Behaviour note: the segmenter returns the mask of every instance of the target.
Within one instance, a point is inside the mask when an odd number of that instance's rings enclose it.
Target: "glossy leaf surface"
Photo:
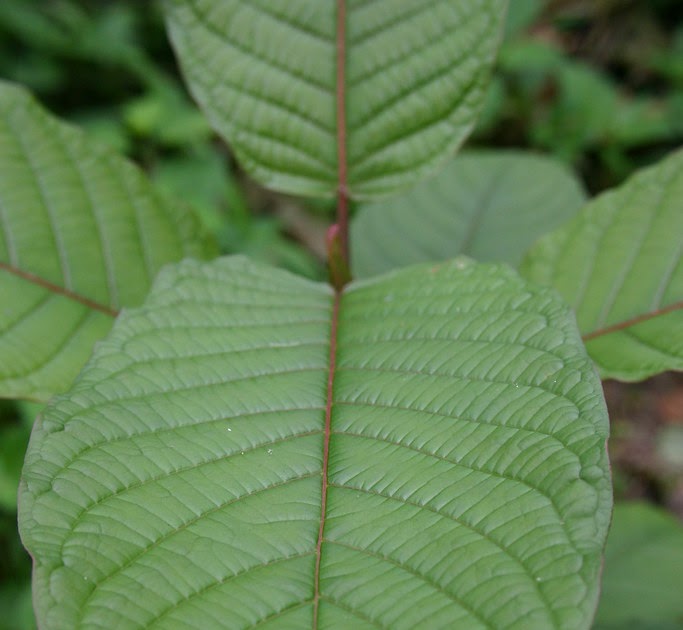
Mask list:
[[[352,224],[352,263],[357,277],[365,277],[418,262],[442,260],[465,254],[481,261],[498,261],[517,265],[526,251],[538,237],[556,228],[576,214],[585,201],[585,194],[581,185],[565,166],[550,158],[523,152],[473,152],[460,155],[435,177],[417,186],[403,196],[386,201],[361,205]]]
[[[443,163],[471,130],[484,99],[487,80],[501,34],[506,6],[505,0],[420,0],[398,4],[392,0],[366,1],[299,0],[277,3],[261,0],[170,0],[167,5],[171,36],[191,90],[217,131],[227,139],[243,166],[260,182],[275,189],[305,195],[330,196],[342,182],[355,198],[386,194],[414,183]]]
[[[677,151],[654,166],[639,172],[618,189],[605,193],[586,205],[579,215],[565,226],[540,240],[530,251],[522,266],[522,273],[531,280],[554,286],[575,309],[580,330],[586,337],[588,350],[604,376],[626,380],[639,380],[665,370],[683,370],[683,151]]]
[[[611,495],[605,444],[607,420],[600,384],[578,336],[571,313],[552,291],[528,285],[508,268],[457,261],[436,267],[420,266],[347,287],[338,299],[329,288],[238,257],[203,265],[187,262],[163,272],[143,307],[124,312],[70,392],[52,403],[34,430],[22,484],[20,522],[23,540],[35,558],[34,589],[41,628],[374,628],[588,628],[596,604],[601,551],[610,517]]]
[[[0,333],[0,396],[44,400],[68,387],[90,354],[94,343],[108,332],[118,308],[140,304],[161,265],[190,255],[200,256],[207,250],[197,233],[195,221],[189,213],[158,195],[137,167],[87,139],[80,131],[53,118],[21,88],[0,81]]]
[[[621,630],[625,628],[650,628],[654,630],[664,630],[678,628],[683,617],[683,570],[683,526],[671,515],[647,505],[635,503],[616,505],[606,548],[602,592],[596,620],[596,630]]]

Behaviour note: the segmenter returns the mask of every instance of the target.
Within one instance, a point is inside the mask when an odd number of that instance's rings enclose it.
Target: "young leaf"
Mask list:
[[[226,138],[243,165],[257,180],[272,188],[304,195],[333,195],[344,181],[351,196],[364,197],[386,194],[420,180],[448,158],[471,130],[484,99],[489,72],[501,36],[506,0],[433,0],[404,3],[382,0],[370,3],[353,0],[301,0],[279,3],[250,0],[170,0],[167,11],[171,37],[191,90],[217,131]]]
[[[55,119],[39,106],[27,92],[16,86],[0,81],[0,295],[0,396],[44,400],[68,387],[92,351],[93,343],[107,333],[119,308],[140,304],[159,268],[166,263],[206,252],[207,246],[199,239],[194,220],[186,211],[160,197],[137,168],[110,151],[89,141],[80,131]]]
[[[606,546],[602,594],[596,620],[596,630],[620,630],[624,628],[680,628],[680,623],[683,618],[683,571],[683,527],[673,516],[643,504],[624,504],[615,506],[613,522]]]
[[[605,443],[608,427],[600,384],[578,336],[571,311],[549,290],[527,284],[506,267],[474,265],[461,259],[438,267],[420,266],[369,281],[349,284],[342,292],[237,257],[203,265],[190,261],[162,272],[143,308],[125,311],[69,393],[55,400],[35,426],[22,482],[20,520],[23,539],[35,560],[35,600],[41,628],[217,628],[221,627],[340,628],[588,628],[596,603],[601,552],[610,516],[611,494]]]
[[[683,150],[672,154],[654,166],[639,172],[618,189],[605,193],[586,205],[577,217],[555,232],[543,238],[530,250],[521,268],[523,275],[532,280],[555,287],[575,309],[579,326],[591,355],[605,378],[639,380],[665,370],[683,370]]]
[[[585,202],[585,195],[581,185],[565,167],[553,159],[522,152],[471,152],[458,156],[436,177],[418,186],[400,198],[361,206],[352,225],[352,263],[357,277],[365,277],[417,262],[449,259],[461,253],[483,261],[500,261],[517,265],[525,252],[537,238],[560,225],[573,216]]]

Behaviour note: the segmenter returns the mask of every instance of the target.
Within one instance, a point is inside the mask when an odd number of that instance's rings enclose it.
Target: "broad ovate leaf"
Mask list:
[[[342,185],[355,198],[382,195],[413,184],[445,161],[470,133],[484,99],[490,70],[501,35],[507,1],[503,0],[418,0],[413,2],[342,0],[293,0],[277,3],[261,0],[169,0],[166,5],[171,38],[192,92],[217,131],[226,138],[245,169],[264,185],[283,191],[305,195],[330,196]]]
[[[517,265],[527,250],[539,237],[563,224],[577,213],[586,199],[582,186],[566,167],[552,158],[519,151],[486,151],[462,153],[435,177],[415,187],[403,196],[389,200],[361,205],[352,224],[352,262],[356,276],[365,277],[418,262],[444,260],[463,253],[480,261],[498,261]]]
[[[237,257],[206,264],[187,262],[163,272],[142,308],[125,310],[70,392],[54,400],[34,429],[21,487],[19,528],[35,561],[34,588],[38,619],[43,630],[81,627],[129,629],[176,628],[524,628],[588,628],[596,604],[601,553],[610,516],[611,494],[605,443],[608,426],[599,380],[579,338],[571,312],[552,291],[527,284],[508,268],[455,261],[437,267],[419,266],[370,281],[353,283],[336,296],[330,288]]]
[[[639,380],[665,370],[683,370],[683,150],[678,150],[655,165],[637,173],[619,188],[603,194],[585,206],[579,215],[557,231],[543,238],[529,251],[521,268],[522,274],[533,281],[554,286],[574,308],[590,354],[604,377],[625,380]]]
[[[44,400],[68,387],[89,356],[96,340],[106,335],[118,310],[123,306],[135,306],[143,300],[159,268],[166,263],[205,254],[208,248],[199,236],[194,218],[184,209],[160,197],[137,168],[109,150],[90,141],[82,132],[51,117],[24,89],[0,81],[0,396]]]
[[[671,514],[644,504],[616,504],[606,548],[602,592],[596,619],[596,630],[621,630],[625,628],[650,628],[654,630],[679,628],[683,617],[683,570],[683,526]]]

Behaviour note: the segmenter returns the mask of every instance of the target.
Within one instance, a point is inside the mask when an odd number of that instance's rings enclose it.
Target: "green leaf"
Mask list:
[[[24,583],[18,584],[12,583],[10,580],[0,583],[0,609],[3,613],[2,619],[0,619],[0,627],[3,630],[33,630],[36,628],[32,606],[31,585],[28,579]]]
[[[30,557],[22,546],[17,528],[16,514],[14,508],[9,512],[0,509],[0,626],[1,630],[34,630],[35,625],[31,599],[31,564]]]
[[[185,95],[173,86],[163,86],[147,93],[143,96],[127,104],[124,110],[124,115],[126,123],[135,134],[144,137],[151,138],[165,146],[184,148],[204,142],[208,142],[211,136],[211,129],[206,120]]]
[[[0,399],[0,513],[16,513],[17,505],[17,494],[22,466],[28,443],[33,421],[42,406],[34,403],[24,403],[17,401],[9,401]],[[0,582],[2,582],[2,565],[0,561]],[[3,550],[2,540],[0,540],[0,550]]]
[[[29,439],[30,428],[13,424],[6,426],[0,423],[0,509],[9,512],[15,512],[17,501],[17,491],[23,459]]]
[[[529,252],[521,268],[523,275],[534,281],[554,286],[574,308],[590,354],[597,363],[603,377],[627,380],[639,380],[665,370],[683,370],[683,151],[677,151],[654,166],[639,172],[618,189],[605,193],[586,205],[578,216],[560,229],[540,240]]]
[[[361,206],[352,225],[352,261],[355,273],[361,278],[417,262],[448,259],[463,253],[482,261],[500,261],[517,265],[528,248],[537,238],[560,225],[574,215],[586,200],[582,186],[562,164],[548,157],[515,151],[500,152],[472,152],[459,156],[434,178],[418,186],[401,198]]]
[[[505,30],[506,39],[520,35],[521,32],[530,27],[541,14],[545,4],[543,0],[514,0],[509,6]]]
[[[162,272],[143,308],[125,311],[69,393],[55,400],[35,426],[22,482],[20,524],[23,540],[35,559],[34,590],[40,628],[323,628],[588,628],[596,604],[601,553],[610,516],[611,493],[605,444],[608,428],[600,384],[578,336],[571,312],[552,291],[524,283],[510,268],[456,261],[439,266],[419,266],[370,281],[351,283],[339,297],[328,287],[236,257],[203,264],[189,261]]]
[[[596,630],[620,630],[634,628],[657,630],[680,628],[683,621],[683,571],[683,527],[673,516],[643,504],[634,503],[615,506],[613,521],[606,548],[602,593],[596,620]]]
[[[226,138],[246,170],[266,186],[292,193],[323,196],[334,195],[341,184],[354,198],[383,195],[417,182],[444,162],[470,133],[485,96],[489,73],[501,35],[507,1],[503,0],[422,0],[398,5],[392,0],[374,2],[302,0],[279,3],[249,0],[172,0],[166,5],[171,37],[192,92],[217,131]]]
[[[554,68],[547,67],[548,77],[556,82],[557,95],[551,108],[531,127],[531,135],[535,143],[549,148],[571,160],[576,160],[588,147],[628,147],[651,144],[657,142],[670,142],[677,134],[666,104],[663,100],[643,97],[632,97],[621,93],[617,85],[610,77],[581,62],[563,58]]]
[[[44,400],[68,387],[89,356],[95,341],[107,333],[119,308],[137,305],[143,300],[160,266],[189,255],[205,255],[208,246],[199,239],[194,219],[187,211],[159,196],[138,169],[104,147],[93,143],[76,129],[58,121],[42,109],[25,90],[0,81],[0,319],[0,396]]]

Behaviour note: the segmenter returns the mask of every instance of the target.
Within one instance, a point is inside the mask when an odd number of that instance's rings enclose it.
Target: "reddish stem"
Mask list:
[[[330,344],[324,426],[321,492],[321,510],[315,557],[314,593],[313,600],[313,629],[317,630],[319,621],[319,609],[321,596],[320,579],[322,552],[327,506],[328,484],[328,471],[331,429],[339,315],[341,298],[344,286],[350,280],[349,271],[348,202],[347,160],[346,147],[347,138],[346,121],[345,69],[346,47],[346,7],[345,0],[337,0],[337,33],[336,41],[337,63],[336,88],[338,178],[337,197],[337,221],[327,232],[327,246],[331,280],[335,290],[330,335]]]
[[[345,84],[346,72],[345,68],[346,54],[346,9],[345,0],[338,0],[337,7],[337,36],[336,40],[337,58],[336,93],[337,119],[337,154],[338,160],[337,221],[342,254],[346,267],[350,267],[349,241],[348,232],[348,204],[349,194],[348,190],[347,159],[346,99]]]
[[[330,282],[337,292],[341,292],[346,284],[351,280],[350,272],[343,254],[341,239],[341,233],[339,225],[335,223],[328,230],[326,236],[326,244],[329,267],[329,276]]]
[[[328,474],[329,452],[331,432],[331,421],[333,402],[333,391],[335,374],[339,315],[341,292],[335,291],[330,336],[330,343],[327,384],[323,446],[322,476],[321,489],[321,511],[315,558],[314,594],[313,603],[313,630],[317,630],[318,624],[320,593],[320,576],[322,548],[326,515],[328,487]]]

